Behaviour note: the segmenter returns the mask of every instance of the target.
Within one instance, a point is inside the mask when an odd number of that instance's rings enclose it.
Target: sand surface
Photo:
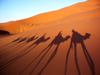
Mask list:
[[[94,0],[89,0],[89,1],[81,3],[82,4],[88,6],[88,5],[91,6],[91,10],[87,8],[86,11],[71,15],[63,17],[64,18],[58,17],[52,20],[47,21],[43,23],[42,20],[37,21],[38,23],[31,24],[31,19],[30,22],[27,26],[28,21],[26,21],[26,23],[21,21],[16,21],[16,25],[14,25],[15,29],[21,28],[20,24],[18,23],[25,24],[26,24],[26,26],[21,26],[23,27],[27,27],[27,29],[22,34],[19,30],[19,34],[17,34],[5,37],[0,38],[0,71],[1,75],[46,75],[80,75],[78,74],[85,75],[100,75],[100,62],[99,58],[100,54],[100,16],[99,11],[100,13],[100,8],[99,1],[97,0],[97,2],[93,3],[92,1]],[[91,33],[90,38],[87,39],[82,43],[86,46],[82,48],[81,43],[76,43],[76,51],[73,43],[72,46],[74,47],[69,50],[72,36],[72,31],[73,29],[83,36],[85,36],[85,33]],[[9,26],[7,25],[9,31],[11,28],[8,27],[14,22],[7,22],[9,23]],[[6,30],[6,25],[2,25],[2,29],[4,29]],[[81,5],[79,3],[74,5],[73,6]],[[65,38],[69,36],[71,37],[65,40]],[[61,34],[59,37],[58,35],[60,32],[61,30]],[[82,49],[86,47],[86,51]],[[62,39],[60,37],[61,35],[63,38],[63,42]],[[81,38],[77,39],[75,40],[77,41]],[[10,30],[12,31],[14,31],[15,30]],[[78,69],[79,67],[79,71]]]
[[[100,29],[99,23],[100,25],[100,18],[97,18],[93,19],[89,19],[89,21],[86,20],[72,23],[63,25],[59,25],[53,26],[46,28],[39,29],[23,33],[18,34],[3,38],[0,39],[0,51],[1,57],[0,66],[1,64],[0,72],[4,75],[17,75],[21,72],[23,73],[20,75],[27,75],[32,71],[32,74],[33,75],[37,75],[45,65],[49,59],[53,52],[57,46],[58,45],[52,45],[50,49],[43,58],[44,59],[40,60],[43,55],[44,55],[47,50],[45,50],[41,55],[40,53],[50,44],[55,37],[55,35],[56,37],[61,30],[62,32],[62,37],[64,38],[69,35],[72,36],[72,29],[76,30],[78,32],[82,35],[85,35],[85,33],[89,33],[91,34],[90,39],[84,40],[84,43],[92,59],[95,66],[94,68],[95,70],[96,75],[99,75],[100,73],[100,62],[99,58],[100,48],[100,37],[99,33],[100,31],[99,27]],[[42,75],[48,75],[46,74],[55,75],[64,75],[66,58],[67,53],[70,45],[71,39],[70,37],[69,39],[61,43],[60,44],[57,50],[56,54],[51,61],[50,61],[41,74]],[[77,55],[78,63],[80,70],[81,74],[84,75],[92,75],[91,72],[89,65],[85,57],[83,50],[81,46],[81,44],[77,44]],[[69,54],[67,66],[67,74],[70,75],[76,75],[78,74],[75,62],[75,55],[74,46],[73,49],[71,49]],[[23,41],[19,42],[18,41],[14,42],[11,42],[14,40],[22,36],[22,38],[24,38],[28,36],[28,38],[30,38],[35,35],[36,35],[37,39],[29,42],[27,42],[24,41],[27,41],[27,39]],[[35,46],[32,44],[42,36],[45,34],[44,38],[45,37],[46,38],[50,37],[51,38],[44,42],[40,42],[34,49],[31,49]],[[40,56],[33,62],[32,61],[40,54]],[[36,65],[38,62],[40,63],[37,66]],[[35,69],[33,68],[36,66],[36,68]],[[33,71],[32,70],[32,69],[33,69],[35,70]],[[25,71],[22,70],[26,69],[25,70]]]

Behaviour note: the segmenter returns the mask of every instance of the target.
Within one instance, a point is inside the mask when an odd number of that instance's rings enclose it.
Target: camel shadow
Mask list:
[[[84,40],[89,39],[89,38],[91,34],[87,33],[86,32],[85,36],[83,36],[77,32],[76,31],[75,32],[73,28],[72,33],[73,33],[72,36],[70,46],[67,53],[66,58],[65,71],[65,75],[66,75],[67,69],[67,65],[69,53],[71,48],[73,48],[72,43],[74,43],[75,56],[75,60],[76,66],[78,73],[78,75],[81,75],[80,71],[77,60],[77,56],[76,47],[77,43],[80,43],[82,46],[83,51],[85,55],[87,61],[92,73],[92,75],[95,75],[94,64],[94,63],[86,48],[84,44]]]
[[[61,30],[59,33],[54,39],[47,47],[48,48],[44,48],[46,49],[49,48],[42,57],[38,63],[40,63],[40,62],[47,53],[52,46],[53,44],[57,45],[56,49],[54,50],[49,59],[45,65],[42,69],[38,74],[38,75],[42,75],[41,74],[47,66],[55,56],[58,50],[58,48],[60,44],[61,43],[66,41],[71,37],[69,35],[64,38],[62,36]],[[31,70],[31,72],[30,75],[32,72]],[[36,66],[37,66],[37,65],[36,64]]]
[[[41,71],[38,73],[41,74],[46,67],[55,56],[57,52],[59,46],[61,42],[67,41],[70,37],[71,36],[67,36],[64,38],[62,37],[61,30],[59,33],[54,39],[42,52],[29,64],[19,75],[21,75],[33,62],[44,52],[47,48],[47,50],[43,55],[35,66],[32,70],[29,75],[33,74],[32,73],[38,65],[42,60],[47,53],[53,45],[53,44],[57,45],[56,49],[54,50],[48,61]]]
[[[23,36],[20,37],[7,44],[1,47],[1,48],[5,47],[4,48],[3,50],[8,49],[15,47],[17,47],[15,46],[23,42],[28,39],[29,39],[29,37],[31,34],[23,38]]]
[[[46,32],[42,37],[39,38],[37,41],[36,41],[35,42],[23,50],[22,50],[22,53],[26,54],[26,53],[30,52],[31,50],[34,49],[38,44],[45,42],[51,38],[49,37],[45,39]],[[32,47],[29,51],[28,49],[31,47]],[[27,52],[25,52],[26,50]],[[33,47],[32,46],[33,46]],[[28,50],[28,51],[27,50]],[[25,52],[25,53],[24,52]]]
[[[2,58],[6,57],[11,54],[16,52],[19,49],[29,43],[28,43],[33,41],[36,40],[38,37],[36,37],[37,34],[27,39],[27,40],[24,41],[23,43],[20,44],[12,49],[10,49],[9,51],[6,52],[1,55],[1,60]],[[25,37],[26,38],[26,37]],[[36,37],[36,38],[35,37]],[[22,39],[23,40],[23,39]],[[21,41],[21,40],[20,41]],[[3,56],[2,56],[3,55]]]
[[[39,44],[43,42],[45,42],[51,38],[49,37],[45,39],[46,32],[45,34],[32,44],[18,53],[16,55],[12,56],[14,58],[10,58],[6,60],[4,62],[3,61],[1,66],[0,64],[0,71],[7,67],[13,63],[18,59],[27,54],[34,48]],[[32,47],[29,51],[28,48],[29,48]],[[33,47],[31,46],[36,45]],[[30,41],[31,41],[31,40],[30,39]],[[10,59],[12,60],[9,60]]]
[[[31,34],[23,38],[21,38],[21,39],[17,41],[13,44],[10,46],[9,47],[15,46],[29,39],[31,37],[29,37]]]
[[[30,42],[31,42],[37,39],[38,37],[35,36],[39,33],[36,34],[33,36],[29,38],[28,37],[26,41],[25,39],[23,43],[18,45],[16,48],[20,48],[20,47],[24,46]]]
[[[12,41],[11,42],[4,45],[0,47],[0,49],[10,45],[13,43],[14,43],[20,40],[20,38],[21,40],[23,36],[20,37]]]

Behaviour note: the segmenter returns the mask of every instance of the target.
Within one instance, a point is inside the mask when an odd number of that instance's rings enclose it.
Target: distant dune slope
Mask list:
[[[33,30],[36,28],[37,29],[35,26],[49,23],[54,22],[61,20],[65,20],[66,23],[70,22],[79,21],[81,20],[95,18],[100,17],[100,13],[99,15],[100,9],[100,1],[98,0],[89,0],[85,2],[82,2],[66,7],[59,10],[49,12],[45,13],[39,14],[35,16],[21,20],[16,21],[12,21],[4,23],[1,23],[0,26],[0,30],[5,30],[11,33],[12,34],[23,32],[27,31],[31,29],[32,30],[32,28],[29,27],[33,25],[34,25]]]

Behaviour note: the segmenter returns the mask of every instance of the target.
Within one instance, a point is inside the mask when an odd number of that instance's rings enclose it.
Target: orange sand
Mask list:
[[[44,51],[32,64],[31,62],[47,47],[58,34],[61,30],[62,32],[62,37],[64,38],[68,35],[72,37],[72,29],[73,29],[82,35],[85,35],[85,33],[90,33],[91,35],[89,39],[85,40],[84,39],[84,43],[91,58],[92,58],[94,65],[95,75],[100,75],[100,62],[99,58],[100,54],[100,13],[99,15],[100,9],[100,1],[96,0],[95,2],[92,0],[87,0],[89,1],[78,3],[73,5],[59,10],[41,14],[35,16],[30,18],[12,22],[2,23],[0,29],[4,30],[8,30],[11,34],[19,28],[21,28],[21,25],[24,24],[28,28],[22,33],[18,34],[2,38],[0,38],[0,62],[0,71],[1,75],[19,75],[20,72],[21,74],[22,75],[30,75],[28,74],[32,71],[31,75],[37,75],[43,68],[49,59],[51,55],[57,46],[58,45],[53,45],[40,62],[34,70],[33,72],[32,70],[36,65],[46,51]],[[57,50],[57,52],[55,56],[54,57],[45,68],[41,74],[42,75],[64,75],[65,70],[66,58],[67,53],[70,45],[71,39],[70,37],[68,40],[61,43],[60,44]],[[77,58],[80,71],[81,75],[92,75],[92,73],[89,66],[84,54],[81,44],[77,44]],[[66,75],[78,75],[78,73],[75,62],[75,54],[74,45],[72,50],[71,48],[69,55],[67,65]],[[29,36],[28,37],[28,38],[33,36],[37,33],[36,37],[38,37],[37,39],[27,43],[21,47],[20,47],[23,42],[25,42],[25,41],[12,45],[16,42],[14,42],[5,46],[4,45],[11,42],[16,39],[22,36],[22,38]],[[31,48],[35,46],[31,45],[42,36],[44,35],[45,33],[45,38],[51,37],[47,41],[40,43],[34,48],[31,51]],[[26,52],[29,51],[28,53],[24,55],[19,58],[16,58],[17,55],[15,54],[17,54],[25,49],[27,47]],[[81,9],[78,7],[82,6]],[[15,58],[17,60],[12,60]],[[32,26],[29,24],[33,24]],[[76,9],[76,11],[73,10]],[[27,65],[31,64],[30,65],[30,66]],[[51,17],[54,16],[56,17]],[[15,27],[10,27],[13,26]]]
[[[82,2],[78,3],[70,6],[68,7],[63,8],[59,10],[49,12],[40,14],[37,15],[26,19],[16,21],[12,21],[4,23],[1,23],[0,26],[0,30],[4,30],[8,31],[12,34],[14,34],[22,32],[29,31],[31,27],[33,27],[32,31],[33,30],[34,30],[36,26],[40,25],[41,26],[45,23],[49,23],[59,21],[66,20],[66,23],[76,21],[87,19],[96,18],[96,17],[100,17],[100,13],[99,15],[100,9],[100,1],[98,0],[88,0],[90,1]],[[31,24],[33,24],[33,26],[30,27]]]

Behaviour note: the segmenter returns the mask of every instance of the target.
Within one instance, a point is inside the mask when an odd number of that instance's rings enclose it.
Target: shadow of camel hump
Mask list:
[[[67,67],[68,58],[69,54],[71,48],[73,48],[72,43],[74,43],[75,56],[75,60],[76,66],[78,73],[78,75],[81,75],[80,71],[77,60],[77,55],[76,48],[76,44],[79,43],[83,46],[82,47],[84,53],[89,66],[91,71],[92,75],[95,75],[94,64],[94,63],[86,48],[84,44],[84,40],[89,39],[91,34],[87,33],[86,32],[85,36],[83,36],[77,32],[76,31],[75,32],[73,28],[72,33],[73,33],[72,36],[70,46],[67,53],[66,58],[65,71],[65,75],[66,75]]]
[[[6,60],[6,61],[2,62],[2,65],[0,65],[0,71],[7,67],[13,63],[18,59],[21,58],[23,56],[29,53],[31,50],[33,50],[33,48],[35,48],[39,44],[43,42],[45,42],[50,39],[50,37],[47,38],[45,39],[46,32],[42,37],[39,38],[39,39],[29,46],[18,53],[16,55],[12,56],[13,57]],[[32,47],[31,49],[28,48]],[[34,47],[33,45],[35,45]],[[9,60],[9,59],[11,59]],[[33,46],[33,47],[32,47]],[[28,49],[29,49],[29,50]]]
[[[46,52],[42,56],[38,62],[32,70],[29,75],[31,75],[33,71],[33,72],[45,56],[47,54],[51,47],[52,47],[53,44],[57,45],[56,49],[53,52],[50,57],[45,66],[42,68],[42,70],[37,74],[40,75],[43,71],[50,62],[55,57],[56,54],[58,49],[58,48],[61,42],[64,42],[67,41],[70,38],[70,36],[67,36],[65,38],[62,37],[62,34],[61,31],[58,34],[53,40],[20,74],[24,71],[25,71],[25,69],[27,69],[46,50]],[[46,50],[47,49],[47,50]]]

